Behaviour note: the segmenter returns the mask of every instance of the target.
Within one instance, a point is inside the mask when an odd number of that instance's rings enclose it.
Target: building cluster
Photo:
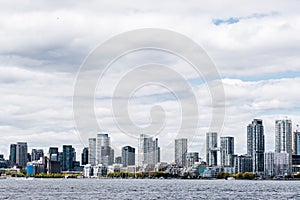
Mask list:
[[[207,168],[205,176],[215,176],[217,172],[240,173],[251,172],[258,176],[267,177],[279,177],[287,175],[297,174],[300,170],[300,136],[299,130],[292,132],[292,123],[290,119],[275,120],[275,145],[274,152],[265,152],[265,138],[263,122],[261,119],[254,119],[247,127],[247,153],[243,155],[238,155],[234,154],[234,137],[220,137],[220,147],[218,147],[217,133],[207,133],[206,138],[206,154]],[[216,163],[220,154],[220,164]]]
[[[135,148],[130,146],[126,146],[122,147],[121,152],[121,156],[119,156],[114,159],[114,151],[111,146],[110,142],[110,138],[108,133],[99,133],[96,138],[89,138],[89,146],[85,155],[81,156],[87,159],[82,162],[86,164],[84,167],[84,173],[83,171],[85,177],[97,177],[105,175],[111,172],[129,172],[134,173],[138,170],[149,171],[153,171],[156,164],[160,162],[160,148],[158,145],[158,139],[149,136],[141,133],[139,141],[138,163],[136,167],[136,153]]]
[[[48,152],[45,156],[43,149],[32,149],[31,155],[28,151],[27,142],[18,142],[18,143],[10,145],[10,153],[9,160],[4,160],[2,155],[2,163],[0,160],[0,168],[4,169],[8,169],[12,171],[18,171],[21,169],[27,169],[27,174],[31,174],[31,175],[43,173],[60,173],[64,171],[71,171],[75,172],[82,171],[82,168],[79,161],[76,161],[76,153],[74,148],[70,145],[63,145],[62,152],[59,152],[58,147],[50,147]]]
[[[0,157],[0,168],[27,169],[27,174],[72,172],[80,172],[86,177],[101,177],[113,172],[146,173],[157,171],[162,171],[174,175],[183,176],[208,178],[215,177],[221,172],[226,172],[232,174],[251,172],[257,176],[270,177],[277,177],[295,174],[300,172],[300,130],[292,131],[292,123],[290,119],[275,120],[275,145],[274,152],[265,152],[265,138],[263,122],[261,119],[254,119],[247,127],[247,153],[242,155],[235,154],[234,149],[234,137],[228,136],[218,138],[218,133],[214,132],[210,132],[206,133],[206,161],[199,157],[199,152],[188,152],[188,138],[182,138],[175,139],[174,154],[174,162],[168,163],[160,161],[160,148],[158,144],[158,139],[144,134],[140,135],[138,143],[138,153],[134,147],[126,145],[121,148],[121,156],[115,157],[115,152],[111,145],[109,134],[104,132],[97,134],[95,138],[88,138],[88,146],[82,150],[81,159],[81,164],[76,159],[76,153],[72,145],[63,145],[62,152],[59,152],[58,147],[50,147],[46,155],[42,149],[33,149],[31,154],[28,153],[26,142],[20,142],[10,145],[10,153],[9,160],[5,160],[2,154]]]

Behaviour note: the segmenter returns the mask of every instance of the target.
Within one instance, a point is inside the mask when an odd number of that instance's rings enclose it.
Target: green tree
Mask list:
[[[255,175],[253,173],[249,172],[245,172],[243,175],[244,180],[245,179],[247,179],[251,180],[255,178]]]
[[[21,172],[19,173],[23,173],[21,174],[26,175],[27,172],[26,169],[23,169],[19,171]]]

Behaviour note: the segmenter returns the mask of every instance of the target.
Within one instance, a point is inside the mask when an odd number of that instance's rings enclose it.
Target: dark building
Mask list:
[[[59,154],[58,147],[50,147],[49,150],[49,159],[53,161],[61,161],[59,158]]]
[[[122,157],[121,156],[117,156],[116,158],[115,156],[115,164],[122,164]]]
[[[247,154],[251,156],[252,157],[253,169],[253,173],[260,175],[264,174],[264,161],[265,143],[264,132],[263,121],[260,119],[254,119],[251,124],[250,123],[247,127]]]
[[[48,160],[47,165],[48,173],[61,173],[61,162],[59,161],[52,160]]]
[[[7,162],[4,158],[4,155],[2,154],[0,154],[0,168],[6,168],[7,166]]]
[[[24,168],[26,168],[28,160],[27,143],[25,142],[18,142],[16,148],[16,163],[17,163],[19,167]]]
[[[32,161],[36,161],[41,159],[40,158],[44,157],[44,154],[43,149],[32,149],[31,158]]]
[[[237,173],[252,172],[253,170],[253,164],[252,157],[248,155],[239,155],[241,156],[234,155],[233,157],[234,163],[235,173]]]
[[[29,153],[27,153],[27,162],[31,162],[32,160],[31,154]]]
[[[11,166],[15,165],[16,163],[16,149],[17,145],[15,144],[11,144],[10,147],[10,153],[9,160],[11,164]]]
[[[84,165],[88,164],[88,159],[89,151],[87,147],[85,147],[82,152],[81,157],[81,164]]]
[[[296,155],[300,155],[300,134],[299,125],[297,125],[297,131],[296,129],[293,133],[293,154]]]
[[[210,166],[217,166],[218,156],[218,149],[219,151],[218,144],[218,137],[216,132],[210,132],[206,133],[206,156],[207,164]]]
[[[220,139],[221,143],[220,152],[221,166],[229,167],[233,167],[234,163],[233,159],[234,151],[234,137],[221,137]]]
[[[71,146],[73,145],[63,145],[62,160],[62,171],[72,171],[73,169],[73,161],[75,161],[76,157],[75,149]]]
[[[296,173],[300,172],[300,155],[292,155],[292,172],[296,174]]]
[[[122,163],[124,167],[128,166],[129,165],[135,165],[135,148],[134,148],[130,146],[126,146],[122,148]]]

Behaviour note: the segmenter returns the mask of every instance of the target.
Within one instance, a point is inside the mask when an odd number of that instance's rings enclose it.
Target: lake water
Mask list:
[[[136,179],[41,179],[26,180],[22,179],[5,179],[0,181],[0,199],[89,199],[300,199],[300,181],[258,181],[236,180],[229,181],[223,180],[180,180],[176,179],[166,180]]]

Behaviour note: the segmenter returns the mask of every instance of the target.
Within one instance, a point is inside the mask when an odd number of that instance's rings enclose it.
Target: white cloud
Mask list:
[[[156,5],[143,1],[123,1],[116,4],[109,1],[94,1],[75,3],[70,1],[55,3],[53,1],[30,3],[26,1],[18,2],[18,7],[12,2],[2,2],[0,8],[0,94],[0,112],[1,116],[0,133],[5,139],[0,142],[0,153],[5,153],[8,157],[8,144],[22,140],[26,140],[35,146],[57,146],[66,143],[76,144],[78,156],[81,143],[75,136],[72,108],[72,100],[73,86],[77,71],[88,53],[110,37],[122,32],[138,28],[153,27],[170,29],[186,35],[203,46],[214,61],[222,77],[226,94],[226,118],[223,134],[236,136],[237,153],[245,153],[245,127],[254,118],[263,118],[266,125],[267,149],[273,149],[273,120],[284,115],[290,116],[295,124],[299,121],[299,98],[297,94],[300,68],[299,47],[300,18],[298,1],[267,1],[259,2],[248,1],[240,2],[231,0],[225,3],[215,1],[205,2],[193,1],[183,3],[179,1],[166,1]],[[188,65],[180,60],[162,53],[140,53],[121,59],[109,72],[105,79],[106,86],[101,92],[97,91],[96,113],[100,122],[115,135],[112,139],[116,146],[129,144],[136,146],[137,142],[121,134],[115,125],[111,116],[110,101],[108,101],[117,82],[127,69],[140,63],[153,61],[171,66],[187,79],[197,78]],[[165,95],[165,91],[152,87],[147,87],[137,93],[136,100],[132,106],[133,120],[140,120],[141,125],[148,122],[150,110],[146,109],[155,104],[161,104],[168,112],[168,129],[161,138],[161,143],[168,141],[162,138],[171,138],[178,125],[178,112],[174,99],[153,98],[153,94]],[[204,135],[208,128],[211,116],[211,101],[206,86],[202,84],[193,84],[199,103],[199,110],[201,111],[199,132],[191,149],[195,151],[204,150],[203,145]],[[231,17],[243,18],[238,23],[218,26],[213,24],[213,19],[227,19]],[[273,13],[279,13],[261,18],[244,18],[255,14]],[[173,158],[172,150],[168,150],[161,156],[170,162]]]

